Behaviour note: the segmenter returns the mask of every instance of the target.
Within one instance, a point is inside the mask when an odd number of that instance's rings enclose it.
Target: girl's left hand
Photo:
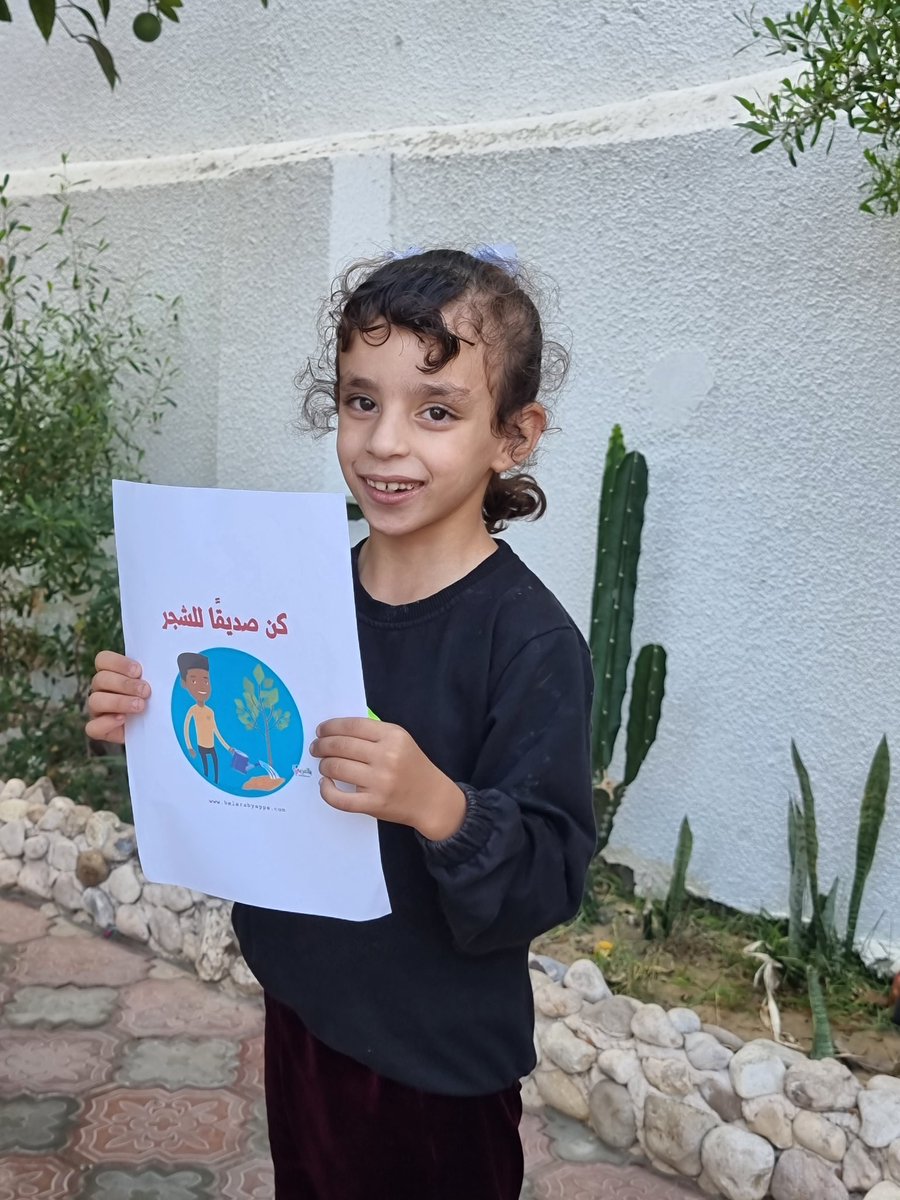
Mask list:
[[[363,812],[382,820],[408,825],[430,840],[443,840],[459,830],[466,814],[466,798],[461,789],[429,760],[406,730],[399,726],[364,718],[334,718],[318,726],[316,738],[309,747],[310,753],[320,760],[320,791],[323,799],[333,807],[344,811]],[[355,785],[356,792],[345,792],[336,786],[335,781]]]

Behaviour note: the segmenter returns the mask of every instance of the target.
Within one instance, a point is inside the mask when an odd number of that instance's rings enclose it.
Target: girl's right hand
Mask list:
[[[92,678],[87,705],[91,719],[86,723],[85,732],[88,737],[95,740],[124,744],[125,716],[142,712],[151,691],[150,686],[141,677],[142,669],[139,663],[113,651],[101,651],[95,658],[96,673]]]

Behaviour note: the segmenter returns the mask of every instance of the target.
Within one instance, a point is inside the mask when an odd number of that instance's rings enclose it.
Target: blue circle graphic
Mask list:
[[[186,760],[210,785],[235,796],[264,795],[279,791],[292,779],[295,767],[299,767],[304,747],[304,731],[299,709],[283,681],[260,658],[226,646],[179,654],[172,692],[171,709],[174,732]]]

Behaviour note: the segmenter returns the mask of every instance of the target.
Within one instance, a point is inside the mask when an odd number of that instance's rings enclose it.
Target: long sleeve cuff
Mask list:
[[[466,813],[461,827],[453,834],[447,838],[435,841],[429,840],[417,832],[416,836],[425,851],[426,859],[433,865],[441,867],[451,867],[462,863],[478,854],[487,844],[495,827],[495,820],[489,803],[485,803],[483,795],[469,785],[456,781],[466,798]]]

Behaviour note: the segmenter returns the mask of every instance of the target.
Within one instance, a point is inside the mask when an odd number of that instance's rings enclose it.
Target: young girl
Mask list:
[[[529,941],[576,913],[594,846],[589,750],[592,675],[587,647],[566,611],[505,543],[491,537],[513,518],[541,516],[546,497],[523,470],[546,425],[539,397],[547,354],[538,312],[518,271],[495,259],[442,248],[349,271],[335,297],[325,355],[331,371],[308,385],[304,412],[314,427],[337,420],[337,452],[344,476],[369,525],[369,537],[353,554],[359,634],[368,703],[381,720],[337,718],[320,725],[310,751],[319,759],[323,802],[378,817],[382,860],[393,912],[385,918],[359,923],[234,905],[233,921],[242,952],[266,993],[266,1100],[278,1200],[517,1200],[522,1182],[519,1080],[534,1067],[532,998],[527,966]],[[138,663],[104,651],[91,687],[89,736],[122,742],[125,715],[141,711],[151,692]]]

